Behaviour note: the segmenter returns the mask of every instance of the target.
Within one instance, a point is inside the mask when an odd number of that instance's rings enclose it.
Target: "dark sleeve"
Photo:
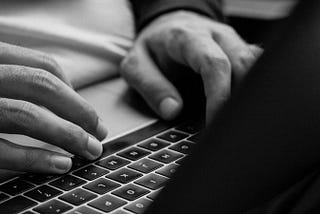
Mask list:
[[[133,11],[135,16],[136,24],[137,31],[141,30],[143,27],[156,17],[165,13],[170,12],[176,10],[187,10],[194,11],[207,16],[214,19],[219,20],[223,20],[223,16],[221,6],[221,0],[130,0],[132,4]]]

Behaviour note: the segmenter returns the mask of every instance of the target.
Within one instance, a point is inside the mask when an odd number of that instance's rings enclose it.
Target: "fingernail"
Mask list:
[[[58,172],[59,173],[64,173],[70,170],[71,166],[72,166],[72,162],[71,159],[65,156],[53,155],[51,158],[52,163],[54,166],[54,167]]]
[[[163,118],[163,119],[170,120],[175,118],[179,112],[179,103],[174,99],[170,97],[163,99],[160,104],[160,113]]]
[[[107,129],[104,125],[102,120],[99,117],[97,126],[96,130],[96,134],[98,139],[101,140],[105,139],[108,133]]]
[[[97,159],[101,155],[103,148],[102,150],[102,145],[99,141],[95,139],[90,136],[88,138],[88,143],[87,148],[88,146],[88,151],[89,153],[87,158],[91,159],[92,160]]]

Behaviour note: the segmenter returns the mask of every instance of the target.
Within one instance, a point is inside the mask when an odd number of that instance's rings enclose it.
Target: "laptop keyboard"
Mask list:
[[[58,214],[62,213],[75,214],[98,214],[104,213],[127,214],[138,214],[143,213],[152,202],[165,184],[173,175],[181,163],[182,159],[188,155],[199,138],[200,125],[196,125],[193,123],[186,123],[179,126],[169,127],[163,124],[157,123],[115,140],[104,145],[104,152],[102,158],[94,162],[89,162],[80,158],[74,157],[72,169],[67,174],[60,176],[55,175],[25,174],[0,185],[0,207],[1,213],[9,214],[14,213],[35,214]]]

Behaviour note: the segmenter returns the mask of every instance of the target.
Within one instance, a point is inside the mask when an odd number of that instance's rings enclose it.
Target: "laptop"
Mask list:
[[[200,122],[192,120],[169,124],[160,121],[104,144],[104,153],[98,161],[90,162],[74,157],[72,171],[62,176],[50,175],[24,174],[0,184],[0,212],[5,214],[16,213],[46,213],[94,214],[103,213],[126,214],[139,213],[153,214],[161,213],[242,213],[267,202],[299,181],[307,174],[315,170],[320,157],[317,151],[320,135],[318,129],[320,122],[319,108],[320,86],[320,41],[320,29],[318,25],[320,2],[315,0],[301,2],[281,31],[272,36],[264,54],[252,69],[244,84],[231,98],[212,123],[203,130]]]

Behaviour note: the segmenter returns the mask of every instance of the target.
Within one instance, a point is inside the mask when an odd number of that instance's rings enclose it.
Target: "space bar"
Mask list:
[[[11,199],[0,204],[0,212],[3,213],[8,213],[12,214],[20,212],[37,204],[37,203],[22,196],[18,196],[16,197]]]

